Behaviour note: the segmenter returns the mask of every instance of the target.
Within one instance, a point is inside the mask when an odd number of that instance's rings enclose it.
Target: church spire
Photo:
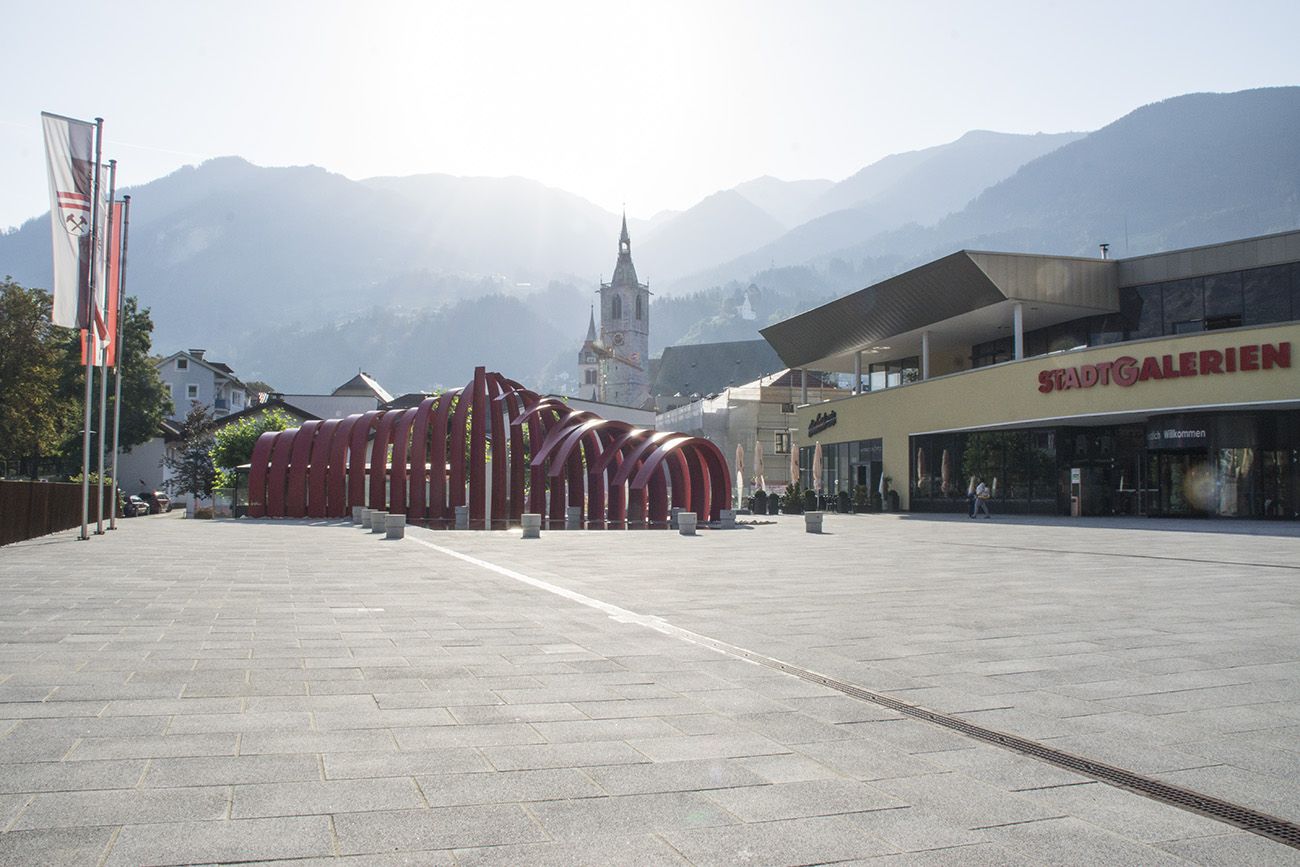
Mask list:
[[[594,306],[592,304],[589,322],[589,326],[586,338],[586,342],[593,343],[597,341],[597,334],[596,325],[594,319]]]
[[[626,254],[630,254],[630,237],[628,229],[625,209],[622,218],[622,225],[619,243],[619,249],[620,255]]]

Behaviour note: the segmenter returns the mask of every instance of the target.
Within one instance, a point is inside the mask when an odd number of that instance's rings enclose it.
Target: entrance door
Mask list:
[[[1215,508],[1215,469],[1210,463],[1207,449],[1154,452],[1150,454],[1150,487],[1154,488],[1150,512],[1155,515],[1175,517],[1197,516],[1211,514]]]

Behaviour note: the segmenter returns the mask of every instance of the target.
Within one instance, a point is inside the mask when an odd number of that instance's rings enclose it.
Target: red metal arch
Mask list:
[[[553,525],[564,518],[566,506],[580,506],[588,527],[665,526],[669,506],[698,512],[705,520],[717,520],[722,507],[730,500],[730,475],[722,452],[708,440],[640,428],[569,407],[562,401],[541,397],[500,374],[478,368],[466,388],[427,398],[414,408],[363,413],[340,419],[306,422],[299,429],[265,434],[254,445],[249,478],[249,515],[256,517],[340,517],[357,504],[407,514],[407,521],[447,527],[454,506],[468,504],[472,528],[501,527],[517,522],[524,511],[547,512]]]

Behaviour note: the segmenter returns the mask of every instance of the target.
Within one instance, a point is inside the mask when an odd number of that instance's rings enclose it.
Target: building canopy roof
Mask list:
[[[922,331],[949,343],[969,345],[1005,335],[1013,303],[1023,302],[1025,329],[1032,329],[1118,309],[1116,260],[1108,260],[968,251],[959,251],[761,330],[785,366],[851,371],[854,352],[869,351],[876,362],[916,353]]]

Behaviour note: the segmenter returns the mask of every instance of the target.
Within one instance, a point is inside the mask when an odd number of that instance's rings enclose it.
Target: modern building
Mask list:
[[[1300,516],[1300,371],[1292,363],[1292,346],[1300,341],[1300,230],[1128,259],[1085,258],[960,251],[764,329],[763,334],[789,366],[848,373],[856,393],[840,400],[799,406],[794,432],[805,482],[809,482],[814,444],[823,446],[822,481],[828,492],[886,481],[903,508],[919,511],[963,511],[972,476],[995,485],[994,511],[1045,514],[1188,516],[1203,515],[1295,519]]]
[[[215,418],[242,411],[250,404],[250,394],[229,365],[207,359],[205,349],[190,349],[176,352],[156,362],[157,369],[173,403],[172,419],[179,421],[184,419],[194,403],[210,407]]]
[[[639,283],[631,255],[631,243],[624,215],[619,242],[618,258],[611,281],[601,283],[599,289],[601,314],[598,334],[593,310],[585,342],[579,353],[579,397],[606,403],[642,408],[650,407],[650,362],[649,347],[650,295],[649,284]]]

